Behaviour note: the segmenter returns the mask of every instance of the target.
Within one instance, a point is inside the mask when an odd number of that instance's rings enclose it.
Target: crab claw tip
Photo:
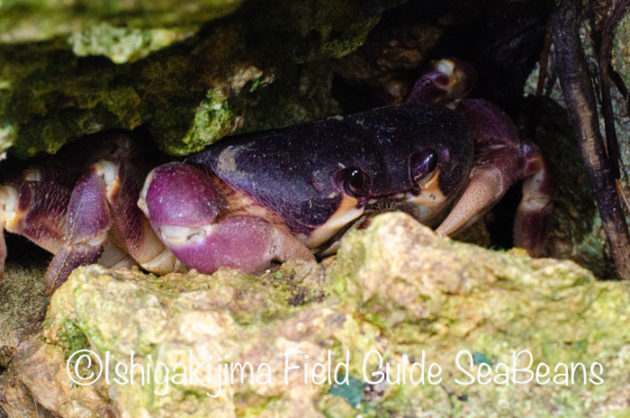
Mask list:
[[[435,231],[440,236],[447,236],[471,224],[475,221],[496,201],[503,195],[503,182],[499,170],[491,167],[487,167],[478,170],[474,170],[473,177],[470,183],[447,217]]]

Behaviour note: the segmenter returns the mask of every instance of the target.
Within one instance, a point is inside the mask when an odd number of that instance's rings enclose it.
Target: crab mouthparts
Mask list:
[[[438,179],[440,170],[429,177],[419,180],[415,186],[415,190],[406,191],[371,199],[366,203],[365,208],[366,214],[371,215],[381,212],[399,210],[406,212],[413,216],[421,222],[426,222],[431,220],[437,216],[445,207],[449,202],[449,200],[440,189]]]
[[[409,214],[422,222],[429,222],[438,215],[449,202],[445,195],[440,191],[436,174],[428,179],[424,179],[417,183],[419,189],[391,194],[370,199],[366,202],[362,202],[355,198],[345,196],[338,209],[325,224],[319,226],[307,237],[303,238],[305,244],[310,248],[315,248],[324,246],[367,218],[383,212],[400,210]]]

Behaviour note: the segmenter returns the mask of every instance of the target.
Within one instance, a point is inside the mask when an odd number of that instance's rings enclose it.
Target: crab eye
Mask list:
[[[437,165],[437,155],[435,151],[431,150],[426,150],[419,153],[413,154],[410,159],[410,169],[411,175],[414,181],[417,181],[425,177],[430,174],[436,169]]]
[[[369,194],[370,186],[370,180],[368,175],[360,169],[355,167],[349,167],[351,168],[346,168],[339,172],[338,176],[339,182],[345,193],[354,197],[364,197]]]

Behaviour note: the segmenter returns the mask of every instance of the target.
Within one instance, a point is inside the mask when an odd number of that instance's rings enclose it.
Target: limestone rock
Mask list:
[[[143,125],[163,151],[179,155],[193,152],[237,130],[247,131],[287,125],[336,113],[337,107],[330,94],[331,74],[326,69],[326,59],[345,55],[359,46],[385,10],[398,4],[403,0],[381,0],[367,3],[355,1],[341,3],[329,0],[249,2],[234,12],[241,2],[233,0],[212,0],[172,9],[159,2],[112,2],[87,5],[83,13],[66,20],[82,3],[20,7],[19,2],[0,3],[0,10],[12,14],[23,13],[17,21],[2,14],[0,21],[27,40],[46,39],[42,42],[15,43],[15,35],[0,46],[0,154],[10,147],[13,154],[23,158],[42,152],[54,153],[63,144],[84,135],[108,129],[133,129]],[[43,33],[24,33],[17,28],[28,25],[39,27],[38,20],[52,20],[50,29],[42,29]]]
[[[627,410],[630,302],[627,283],[596,281],[590,272],[569,261],[530,258],[521,251],[497,252],[441,238],[403,213],[378,215],[367,228],[347,234],[336,259],[324,269],[316,264],[290,263],[257,279],[225,268],[210,276],[172,274],[159,278],[134,271],[109,271],[96,265],[77,269],[53,297],[42,333],[23,344],[11,368],[35,399],[53,413],[69,416],[110,412],[122,416],[208,416],[260,415],[265,416],[344,416],[491,415],[596,415]],[[552,367],[550,383],[501,384],[501,372],[521,350],[515,367],[526,367],[531,352],[534,370],[542,362]],[[411,365],[421,362],[425,355],[427,370],[431,362],[441,365],[440,384],[418,383],[420,366],[415,366],[414,382],[396,383],[396,366],[405,366],[408,380]],[[99,380],[90,386],[71,385],[62,371],[68,360],[75,379],[95,373]],[[472,374],[492,368],[496,380],[488,384],[457,384],[471,379],[462,369]],[[134,382],[114,381],[117,364],[136,364]],[[219,378],[216,365],[236,365],[236,375]],[[586,384],[580,367],[570,383],[571,362],[585,365]],[[318,373],[315,382],[304,384],[304,369]],[[92,351],[92,364],[74,354],[82,350]],[[386,372],[393,384],[376,383],[380,372]],[[142,374],[151,366],[152,383],[142,384]],[[333,367],[330,377],[316,361]],[[240,382],[240,366],[251,365]],[[192,380],[191,365],[200,366]],[[34,378],[45,371],[49,379]],[[390,367],[378,363],[379,354]],[[103,370],[110,372],[108,384]],[[336,375],[342,384],[333,383]]]

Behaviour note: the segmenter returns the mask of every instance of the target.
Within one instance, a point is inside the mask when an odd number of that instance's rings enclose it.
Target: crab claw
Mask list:
[[[433,69],[418,79],[406,101],[413,103],[431,104],[432,103],[440,103],[445,105],[467,95],[473,87],[477,78],[476,73],[470,65],[462,61],[455,59],[441,59],[432,64]]]
[[[440,235],[445,236],[456,232],[472,224],[483,215],[518,181],[525,180],[523,186],[523,196],[515,222],[515,244],[524,248],[533,256],[541,255],[544,251],[546,234],[552,209],[551,197],[553,193],[549,171],[537,148],[532,144],[520,141],[515,127],[507,115],[491,103],[477,99],[465,99],[458,103],[458,109],[466,116],[479,150],[475,158],[475,166],[471,171],[469,184],[449,214],[436,231]]]
[[[264,218],[264,209],[234,192],[218,179],[195,167],[180,163],[170,163],[154,169],[147,178],[138,204],[150,221],[159,238],[185,265],[204,273],[211,273],[222,267],[239,268],[249,273],[257,273],[265,270],[273,260],[285,260],[292,257],[312,259],[310,251],[285,228]]]
[[[503,185],[502,173],[498,170],[492,167],[485,167],[473,170],[471,174],[472,177],[466,190],[449,213],[436,230],[437,235],[446,236],[452,234],[469,226],[478,220],[485,212],[489,208],[502,197],[505,192]]]

